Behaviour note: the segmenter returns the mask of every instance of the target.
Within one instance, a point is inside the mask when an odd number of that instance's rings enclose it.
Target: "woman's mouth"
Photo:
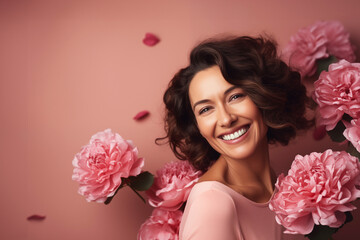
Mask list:
[[[227,141],[234,140],[241,137],[242,136],[248,131],[249,127],[249,125],[247,125],[234,132],[229,134],[227,134],[220,136],[221,138],[222,139]]]

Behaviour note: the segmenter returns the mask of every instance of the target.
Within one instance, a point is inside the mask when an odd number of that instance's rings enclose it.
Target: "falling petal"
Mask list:
[[[324,138],[326,134],[326,126],[322,125],[323,126],[316,127],[313,132],[313,138],[316,140],[320,140]]]
[[[148,116],[149,115],[149,111],[145,110],[143,111],[141,111],[134,116],[133,119],[136,120],[140,120]]]
[[[158,37],[151,33],[146,33],[145,36],[144,40],[143,38],[143,43],[148,46],[153,46],[157,44],[160,40]]]
[[[27,220],[32,221],[41,221],[45,219],[47,217],[43,215],[39,215],[35,214],[33,215],[32,215],[28,217],[27,216]]]

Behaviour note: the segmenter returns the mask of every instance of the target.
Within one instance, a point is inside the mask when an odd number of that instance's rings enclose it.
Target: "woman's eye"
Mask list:
[[[205,113],[211,109],[209,107],[205,107],[199,110],[199,115],[203,114],[204,113]]]
[[[239,93],[232,95],[229,100],[230,101],[240,98],[244,97],[246,95]]]

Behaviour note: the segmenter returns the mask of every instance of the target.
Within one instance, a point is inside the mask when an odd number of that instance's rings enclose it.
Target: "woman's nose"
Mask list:
[[[222,127],[228,127],[232,126],[232,125],[236,120],[236,115],[232,114],[228,109],[224,108],[220,108],[218,111],[218,124]]]

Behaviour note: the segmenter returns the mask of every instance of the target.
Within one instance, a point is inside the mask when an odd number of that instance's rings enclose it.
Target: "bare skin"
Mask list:
[[[268,202],[273,193],[276,177],[270,166],[269,157],[268,144],[266,135],[268,127],[263,123],[262,115],[257,107],[241,88],[235,86],[227,82],[223,77],[219,68],[214,66],[197,73],[192,80],[189,87],[189,93],[190,99],[199,130],[202,135],[215,150],[220,153],[220,157],[199,180],[199,182],[208,181],[217,181],[227,186],[251,200],[255,202],[262,203]]]
[[[220,156],[219,158],[199,180],[199,182],[208,181],[217,181],[229,187],[245,197],[255,202],[260,203],[268,202],[272,195],[274,190],[274,185],[276,181],[276,173],[270,168],[268,152],[268,147],[259,152],[258,156],[256,156],[258,160],[253,159],[249,161],[234,161],[231,159],[227,159],[226,156]],[[265,162],[264,159],[268,159]]]

